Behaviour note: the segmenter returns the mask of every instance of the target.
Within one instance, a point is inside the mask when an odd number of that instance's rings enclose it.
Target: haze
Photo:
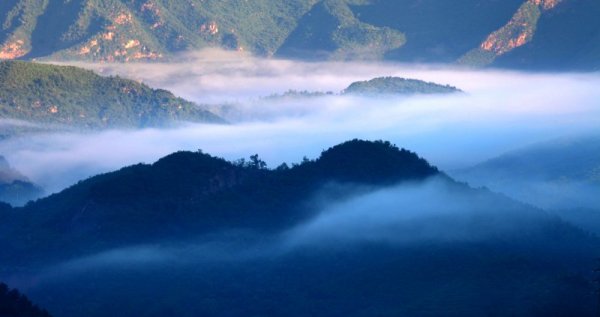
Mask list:
[[[0,142],[0,151],[12,165],[50,192],[55,192],[83,178],[139,162],[150,163],[165,155],[178,150],[201,150],[232,160],[258,153],[272,168],[283,162],[294,162],[304,155],[315,157],[328,146],[353,138],[385,139],[416,152],[444,170],[466,167],[509,150],[556,137],[597,132],[599,125],[600,75],[596,73],[583,74],[567,73],[528,73],[493,70],[476,70],[414,65],[371,63],[313,63],[261,59],[239,54],[210,51],[183,56],[180,62],[165,64],[77,64],[103,72],[141,80],[155,88],[166,88],[183,97],[216,108],[225,103],[231,103],[237,115],[229,119],[230,125],[183,124],[179,127],[166,129],[120,130],[78,133],[46,133]],[[384,98],[366,98],[334,95],[307,99],[268,101],[259,97],[290,90],[327,91],[339,92],[354,81],[371,79],[380,76],[396,76],[419,79],[456,86],[466,92],[462,94]]]

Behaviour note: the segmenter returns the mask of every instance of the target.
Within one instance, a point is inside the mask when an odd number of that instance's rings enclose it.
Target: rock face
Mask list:
[[[537,26],[543,12],[554,9],[562,0],[528,0],[521,6],[507,24],[491,34],[481,43],[479,47],[469,52],[461,58],[461,62],[468,64],[478,64],[482,65],[491,64],[496,58],[523,46],[531,41],[535,34]]]

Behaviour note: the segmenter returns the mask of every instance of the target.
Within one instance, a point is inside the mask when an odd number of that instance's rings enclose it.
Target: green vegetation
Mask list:
[[[44,57],[74,60],[118,61],[151,60],[161,58],[176,52],[213,46],[250,51],[265,55],[272,55],[296,25],[297,20],[318,0],[282,1],[265,0],[247,1],[230,0],[216,1],[193,0],[187,1],[149,0],[124,1],[120,0],[82,0],[62,1],[18,0],[0,4],[0,17],[5,21],[0,36],[4,43],[6,56],[32,58]]]
[[[356,82],[351,84],[344,90],[339,93],[339,95],[350,94],[370,96],[385,95],[401,95],[424,94],[439,94],[461,92],[458,88],[448,85],[441,85],[436,83],[413,79],[409,79],[397,77],[380,77],[369,80]],[[274,94],[263,98],[263,100],[272,101],[276,101],[288,99],[296,99],[320,97],[337,95],[331,92],[305,91],[289,90],[282,94]]]
[[[381,77],[366,81],[362,81],[353,83],[342,92],[345,94],[370,95],[392,95],[415,94],[439,94],[460,92],[460,90],[455,87],[447,85],[443,85],[414,79],[408,79],[396,77]]]
[[[297,28],[290,35],[279,49],[278,54],[283,56],[299,58],[321,58],[346,59],[381,59],[386,52],[401,47],[406,41],[405,36],[399,31],[385,27],[377,27],[364,23],[357,19],[345,0],[324,0],[315,5],[310,11],[299,20]]]
[[[249,51],[262,56],[279,56],[307,59],[384,59],[414,62],[458,63],[474,66],[494,65],[550,68],[565,64],[564,68],[599,69],[598,56],[600,50],[597,38],[600,27],[596,18],[600,13],[600,4],[587,0],[559,1],[507,0],[503,1],[465,0],[457,2],[430,0],[298,0],[294,1],[266,0],[243,1],[237,0],[193,0],[183,1],[161,0],[81,0],[59,1],[35,0],[13,0],[0,3],[0,58],[83,60],[90,61],[126,61],[168,59],[174,57],[176,53],[210,47]]]
[[[141,83],[116,77],[102,77],[90,71],[77,68],[16,61],[0,61],[0,118],[25,120],[35,123],[66,125],[87,128],[164,126],[179,121],[208,122],[223,122],[220,118],[192,103],[177,97],[165,90],[151,88]]]

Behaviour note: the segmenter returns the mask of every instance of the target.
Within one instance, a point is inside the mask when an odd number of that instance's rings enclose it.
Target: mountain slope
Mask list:
[[[324,0],[317,4],[298,21],[298,26],[289,36],[276,53],[280,56],[305,59],[310,58],[355,59],[381,59],[386,52],[401,47],[406,41],[403,33],[387,27],[381,28],[362,22],[356,18],[348,5],[348,1],[340,0]]]
[[[540,18],[531,41],[523,45],[520,49],[509,52],[496,60],[494,65],[505,67],[516,67],[526,69],[550,69],[555,68],[585,70],[600,70],[600,63],[598,57],[600,53],[600,22],[597,18],[600,14],[600,2],[591,0],[571,0],[559,2],[552,10],[543,11]]]
[[[451,173],[458,179],[466,181],[476,186],[485,186],[520,200],[550,209],[573,208],[589,208],[600,209],[600,202],[597,198],[600,193],[600,136],[590,136],[566,138],[537,144],[507,153],[464,170]]]
[[[50,59],[100,61],[129,61],[167,59],[180,52],[210,47],[249,51],[259,55],[311,59],[382,59],[410,62],[458,63],[467,65],[534,68],[597,69],[599,25],[595,18],[600,11],[596,0],[467,0],[456,2],[409,0],[311,0],[289,1],[274,0],[238,1],[231,0],[219,1],[190,0],[186,1],[146,0],[74,0],[65,2],[42,0],[10,0],[0,4],[0,59]]]
[[[2,61],[0,65],[0,118],[21,120],[45,124],[61,124],[79,127],[93,128],[116,127],[139,127],[167,125],[179,121],[212,122],[223,122],[220,118],[192,103],[177,97],[165,90],[153,89],[141,83],[116,77],[102,77],[92,72],[74,67],[58,66],[17,61]]]
[[[232,0],[220,1],[192,0],[188,1],[140,0],[131,1],[113,0],[76,0],[70,1],[12,0],[3,2],[0,12],[4,23],[1,38],[4,44],[0,54],[1,58],[34,58],[43,57],[105,61],[154,60],[174,52],[211,46],[220,46],[232,49],[246,49],[266,55],[271,54],[295,25],[296,19],[306,11],[315,0],[305,0],[290,2],[263,0],[249,2]]]
[[[151,165],[140,164],[85,180],[59,193],[33,203],[13,214],[16,224],[8,225],[4,233],[5,237],[13,237],[35,231],[38,246],[44,245],[45,253],[62,243],[70,253],[79,250],[112,246],[125,243],[139,243],[166,237],[188,236],[193,232],[197,235],[226,228],[250,228],[268,230],[285,228],[312,215],[303,205],[312,194],[329,183],[356,183],[365,186],[384,186],[403,181],[420,179],[437,174],[437,170],[411,152],[400,150],[387,143],[372,143],[361,141],[353,141],[325,150],[319,159],[289,168],[281,167],[275,170],[265,169],[257,157],[250,161],[236,164],[201,153],[182,152],[172,154]],[[335,190],[332,194],[344,196],[353,193]],[[55,229],[61,227],[62,234],[57,237]],[[18,248],[30,246],[14,246]]]

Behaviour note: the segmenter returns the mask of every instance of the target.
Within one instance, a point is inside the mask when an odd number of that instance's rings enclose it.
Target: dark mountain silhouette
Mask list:
[[[595,306],[591,273],[600,243],[597,238],[544,211],[482,189],[474,189],[453,180],[413,153],[386,142],[352,140],[323,151],[319,158],[269,170],[257,155],[234,163],[199,152],[177,152],[148,165],[142,163],[85,180],[63,191],[20,208],[0,207],[0,261],[4,264],[0,279],[33,277],[41,283],[30,291],[37,301],[60,316],[142,315],[147,316],[246,316],[250,315],[391,316],[593,316]],[[308,233],[311,242],[287,248],[287,237],[300,229]],[[326,208],[337,203],[342,221],[337,224],[321,219],[337,212]],[[382,205],[368,203],[370,196],[384,192],[387,202]],[[329,226],[324,234],[302,228],[314,223]],[[347,221],[366,224],[367,232],[346,225]],[[383,227],[369,227],[373,218],[383,217]],[[337,230],[349,240],[327,235]]]
[[[0,283],[0,316],[5,317],[52,317],[49,313],[33,304],[27,297],[15,289],[9,289],[7,285],[3,283]]]
[[[409,151],[401,150],[386,142],[370,142],[354,140],[331,148],[314,161],[309,160],[289,168],[280,167],[274,170],[265,169],[256,156],[253,161],[233,163],[199,152],[178,152],[163,158],[151,165],[139,164],[85,180],[59,193],[32,203],[12,213],[14,223],[9,222],[5,232],[8,238],[34,233],[32,245],[16,243],[15,248],[43,247],[50,254],[55,255],[60,244],[70,253],[89,250],[91,242],[98,248],[108,248],[121,244],[154,241],[164,238],[187,237],[229,228],[247,228],[261,230],[280,230],[313,216],[306,204],[312,194],[329,183],[344,183],[379,187],[410,180],[418,180],[438,174],[438,170]],[[331,195],[346,196],[352,193],[339,190]],[[8,261],[12,252],[5,252],[3,258]],[[54,235],[60,229],[61,235]]]

